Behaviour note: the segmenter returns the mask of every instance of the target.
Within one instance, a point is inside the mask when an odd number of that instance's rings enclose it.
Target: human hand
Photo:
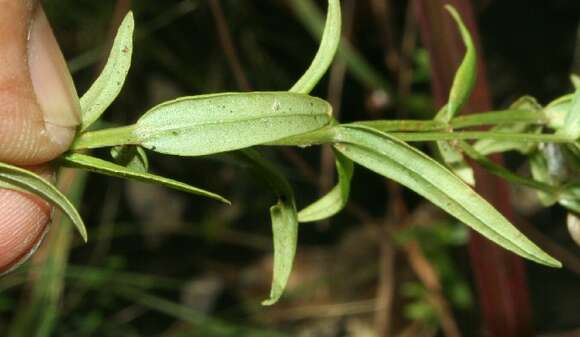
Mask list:
[[[25,167],[32,170],[48,179],[52,178],[53,172],[48,162],[57,157],[67,149],[72,141],[80,120],[80,107],[77,93],[62,54],[40,3],[33,0],[0,0],[0,161]],[[30,194],[0,189],[0,272],[7,271],[30,256],[41,241],[51,217],[51,208],[47,202]]]

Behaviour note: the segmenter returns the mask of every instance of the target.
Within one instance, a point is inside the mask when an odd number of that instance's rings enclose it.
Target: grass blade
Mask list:
[[[561,263],[547,254],[529,240],[492,206],[446,168],[416,149],[392,136],[373,129],[359,126],[343,126],[338,128],[336,136],[338,143],[335,147],[350,159],[388,178],[392,179],[413,190],[494,242],[509,250],[538,263],[554,267],[560,267]]]
[[[0,179],[8,184],[13,185],[30,193],[37,195],[50,202],[60,209],[72,222],[85,242],[87,241],[87,232],[83,221],[75,207],[64,194],[63,194],[52,184],[32,172],[4,163],[0,163]]]
[[[127,178],[137,180],[142,182],[156,184],[171,188],[188,193],[202,196],[217,200],[227,204],[231,204],[228,200],[214,193],[171,179],[139,171],[94,157],[77,153],[70,153],[62,156],[61,161],[64,166],[82,169],[100,174],[122,178]]]
[[[102,72],[89,89],[80,100],[82,115],[81,131],[85,130],[96,121],[115,99],[118,95],[124,83],[131,64],[133,44],[132,40],[134,28],[134,21],[132,12],[129,12],[121,23],[116,36],[107,62]]]

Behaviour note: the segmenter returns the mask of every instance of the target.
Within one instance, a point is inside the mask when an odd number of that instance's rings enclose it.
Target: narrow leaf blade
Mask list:
[[[444,167],[418,150],[399,140],[389,135],[372,129],[359,126],[342,126],[337,132],[337,149],[350,159],[388,178],[392,179],[413,190],[450,214],[454,216],[486,237],[507,249],[531,260],[551,267],[560,267],[561,263],[550,256],[529,240],[492,206],[461,180]]]
[[[274,244],[274,254],[273,277],[270,295],[269,299],[262,302],[263,305],[273,305],[279,300],[283,293],[291,273],[297,246],[298,226],[298,222],[296,209],[292,202],[280,200],[276,205],[272,206],[270,210]]]
[[[438,120],[449,122],[467,101],[472,92],[475,85],[477,71],[476,66],[476,52],[474,44],[470,34],[457,11],[451,5],[446,5],[445,7],[457,24],[466,48],[466,52],[464,58],[455,75],[450,93],[448,105],[444,112],[438,115]]]
[[[61,160],[63,165],[70,167],[82,169],[97,173],[116,177],[133,179],[147,183],[151,183],[161,185],[188,193],[203,196],[229,204],[228,200],[214,193],[171,179],[135,170],[106,161],[101,159],[86,155],[77,153],[70,153],[63,156]]]
[[[291,273],[297,246],[298,228],[298,219],[294,194],[291,186],[288,181],[273,164],[263,158],[258,151],[251,149],[245,149],[236,153],[240,158],[250,165],[250,168],[255,176],[266,183],[270,188],[278,197],[278,203],[270,208],[274,245],[274,256],[273,277],[270,295],[269,299],[262,302],[263,305],[273,305],[279,300],[283,293],[289,279]]]
[[[59,191],[56,187],[32,172],[4,163],[0,163],[0,180],[7,185],[12,185],[17,188],[39,196],[55,205],[72,221],[81,236],[86,243],[87,240],[87,233],[84,222],[76,209],[66,196]]]
[[[334,151],[336,160],[336,168],[338,175],[338,183],[334,188],[321,198],[303,209],[298,214],[298,221],[303,223],[308,222],[313,222],[323,220],[333,216],[342,210],[346,205],[349,199],[351,180],[353,175],[354,167],[353,162],[337,151]]]
[[[129,12],[121,23],[116,36],[107,62],[102,72],[89,89],[80,100],[82,115],[81,131],[85,130],[96,121],[115,99],[118,95],[124,83],[131,64],[133,44],[132,40],[134,28],[134,21],[132,12]]]
[[[326,72],[330,66],[338,49],[341,38],[341,28],[342,24],[340,3],[339,0],[328,0],[328,8],[327,17],[322,37],[319,48],[311,64],[305,73],[301,77],[292,87],[289,91],[304,94],[310,93]]]
[[[254,92],[252,93],[231,93],[186,97],[164,103],[153,108],[139,119],[134,128],[133,135],[137,143],[150,150],[173,155],[194,156],[211,154],[241,149],[316,130],[330,123],[332,107],[324,100],[305,95],[285,92]]]

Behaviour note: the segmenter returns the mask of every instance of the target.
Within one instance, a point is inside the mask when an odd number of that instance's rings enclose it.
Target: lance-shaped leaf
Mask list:
[[[319,221],[331,217],[341,211],[346,205],[349,199],[350,187],[354,166],[352,161],[344,156],[340,152],[334,151],[335,155],[335,163],[338,176],[338,183],[334,188],[321,198],[303,209],[298,214],[298,222],[310,222]]]
[[[310,93],[326,72],[330,66],[339,46],[341,38],[341,10],[339,0],[328,0],[328,8],[327,17],[321,41],[317,52],[310,66],[297,82],[293,86],[289,91],[304,94]]]
[[[350,159],[388,178],[392,179],[413,190],[458,219],[471,227],[489,239],[507,249],[536,262],[553,267],[558,267],[562,264],[547,254],[529,240],[492,206],[460,179],[443,166],[416,149],[401,141],[389,135],[370,128],[359,126],[343,126],[336,129],[337,149]]]
[[[129,12],[122,22],[115,37],[108,60],[100,75],[80,100],[82,116],[81,130],[85,130],[96,121],[111,104],[119,94],[124,83],[131,64],[133,44],[132,40],[133,36],[134,26],[133,13]]]
[[[316,130],[328,124],[331,120],[332,108],[326,101],[306,95],[284,92],[255,92],[253,93],[229,93],[182,98],[159,105],[153,108],[139,119],[134,128],[133,135],[135,142],[153,151],[169,154],[187,156],[196,156],[236,150]]]
[[[256,177],[265,182],[278,198],[277,204],[271,207],[270,212],[272,224],[274,247],[274,256],[273,277],[270,295],[269,299],[262,302],[263,305],[273,305],[279,300],[283,293],[291,273],[297,245],[298,227],[298,220],[295,200],[293,191],[291,186],[287,180],[279,171],[275,166],[263,158],[260,153],[253,149],[245,149],[236,153],[238,157],[250,165],[250,168]]]
[[[461,64],[458,69],[455,75],[450,92],[447,108],[441,111],[435,119],[438,120],[449,122],[467,101],[472,93],[475,84],[477,72],[476,65],[476,51],[471,37],[460,16],[452,6],[446,5],[445,7],[449,12],[457,24],[466,48],[466,52]]]
[[[188,184],[171,179],[139,171],[135,171],[130,168],[123,166],[94,157],[78,153],[68,153],[61,158],[61,163],[65,166],[82,169],[100,174],[122,178],[129,178],[147,183],[151,183],[160,185],[182,191],[188,193],[202,196],[217,200],[229,204],[228,200],[214,193],[192,186]]]
[[[278,203],[270,208],[274,246],[273,279],[269,298],[261,303],[266,306],[275,304],[279,300],[283,293],[291,273],[297,245],[298,227],[297,210],[291,201],[279,200]]]
[[[458,27],[466,48],[466,52],[464,58],[455,75],[450,92],[449,101],[436,115],[435,120],[447,123],[449,123],[459,110],[466,103],[474,88],[477,70],[476,67],[476,51],[471,37],[460,16],[452,6],[445,6],[455,21]],[[475,184],[474,174],[472,169],[464,159],[463,154],[449,142],[439,141],[437,145],[440,155],[449,168],[466,182],[471,185]]]
[[[13,186],[15,190],[24,191],[37,195],[50,202],[62,211],[72,222],[85,242],[87,241],[87,232],[83,221],[73,204],[69,201],[67,197],[63,194],[52,184],[32,172],[4,163],[0,163],[0,181],[5,182],[1,185],[8,187]]]

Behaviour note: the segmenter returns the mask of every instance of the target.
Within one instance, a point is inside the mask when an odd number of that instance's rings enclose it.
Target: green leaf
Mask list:
[[[334,151],[335,155],[336,168],[338,175],[338,183],[334,188],[321,198],[305,208],[298,213],[298,221],[303,223],[306,222],[313,222],[322,220],[331,217],[341,211],[346,205],[349,199],[350,187],[354,167],[353,162],[340,153],[341,152]]]
[[[580,88],[575,93],[570,107],[566,115],[562,128],[558,130],[557,134],[562,135],[568,138],[573,141],[577,140],[580,136]]]
[[[444,6],[449,12],[457,24],[466,48],[466,52],[464,58],[455,75],[449,95],[449,101],[446,106],[441,109],[436,116],[434,120],[449,123],[461,108],[467,101],[473,90],[475,83],[477,71],[476,66],[476,53],[471,36],[462,21],[461,17],[451,5]],[[445,141],[438,141],[436,144],[443,161],[453,172],[470,185],[475,185],[475,180],[473,170],[464,159],[463,154],[450,143]]]
[[[270,210],[274,244],[274,261],[272,285],[269,299],[262,302],[263,305],[272,305],[276,303],[282,295],[290,276],[297,246],[298,226],[298,219],[294,194],[291,186],[287,180],[274,165],[267,161],[255,150],[251,148],[236,152],[236,155],[250,165],[250,168],[256,177],[265,182],[269,187],[278,197],[278,201],[276,205],[272,206]]]
[[[159,105],[153,108],[138,120],[132,134],[135,142],[150,150],[173,155],[192,156],[204,155],[240,149],[316,130],[330,123],[332,110],[331,106],[324,100],[305,95],[285,92],[256,92],[252,93],[228,93],[182,98]]]
[[[110,152],[116,164],[126,167],[133,171],[141,172],[146,173],[149,169],[149,163],[147,155],[145,151],[142,147],[138,146],[132,146],[118,146],[111,148]]]
[[[373,129],[360,126],[340,126],[336,130],[337,149],[350,159],[388,178],[392,179],[413,190],[458,219],[471,227],[489,239],[509,250],[529,259],[548,266],[558,267],[562,264],[547,254],[529,240],[492,206],[455,175],[443,166],[416,149],[392,136]]]
[[[69,153],[64,155],[61,159],[62,164],[69,167],[77,168],[105,175],[123,178],[127,178],[149,183],[161,185],[188,193],[202,196],[217,200],[227,204],[231,204],[228,200],[216,194],[187,184],[171,179],[143,172],[139,171],[135,171],[130,168],[118,165],[101,159],[86,155],[77,153]]]
[[[289,91],[291,92],[307,94],[316,86],[322,77],[327,71],[333,60],[341,40],[341,10],[339,0],[328,0],[328,12],[323,34],[318,50],[310,66],[298,81],[293,86]]]
[[[442,110],[435,119],[442,121],[449,122],[467,101],[472,92],[475,85],[477,72],[476,63],[476,51],[471,37],[460,16],[452,6],[446,4],[445,8],[451,15],[457,24],[466,48],[466,52],[464,58],[455,75],[450,93],[447,109]]]
[[[69,201],[67,197],[59,191],[56,187],[32,172],[4,163],[0,163],[0,181],[3,181],[6,186],[14,186],[16,190],[24,190],[30,193],[37,195],[50,202],[60,209],[72,222],[85,242],[87,241],[87,232],[83,221],[73,204]]]
[[[133,44],[132,40],[134,28],[133,13],[129,12],[122,22],[115,37],[111,51],[105,67],[100,75],[80,100],[82,115],[81,131],[85,130],[96,121],[115,99],[118,95],[124,83],[131,64],[132,52]]]
[[[29,193],[28,191],[15,185],[10,183],[6,181],[0,180],[0,189],[6,189],[16,191],[23,193]]]
[[[297,245],[298,227],[298,222],[296,208],[291,202],[280,200],[278,203],[270,208],[274,245],[274,263],[272,284],[269,298],[261,303],[266,306],[275,304],[283,294],[285,288],[291,273]]]
[[[342,37],[337,57],[347,65],[349,72],[353,79],[369,90],[378,90],[386,92],[391,92],[391,87],[388,82],[378,69],[375,69],[351,43],[346,39]],[[314,38],[318,39],[324,34],[325,20],[315,1],[311,0],[294,0],[288,1],[288,5],[292,8],[303,25]]]

